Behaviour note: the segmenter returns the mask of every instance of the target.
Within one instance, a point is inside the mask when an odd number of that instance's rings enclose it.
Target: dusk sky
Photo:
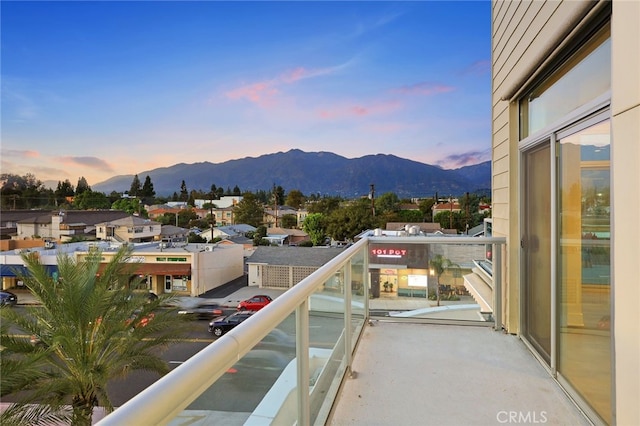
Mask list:
[[[41,181],[69,181],[75,186],[81,176],[92,186],[116,175],[134,174],[179,163],[220,162],[295,149],[311,152],[327,151],[349,158],[382,153],[452,169],[491,159],[490,39],[491,5],[488,1],[341,2],[337,1],[307,2],[129,1],[1,2],[1,173],[33,174]]]

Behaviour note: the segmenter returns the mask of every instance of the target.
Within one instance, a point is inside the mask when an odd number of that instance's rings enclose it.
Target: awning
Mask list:
[[[4,265],[0,265],[0,276],[5,277],[17,277],[16,272],[20,273],[18,274],[28,275],[28,269],[23,265],[16,264],[14,265],[8,265],[2,264]],[[44,265],[47,271],[50,276],[54,276],[58,269],[56,265]]]
[[[191,265],[187,263],[178,264],[164,263],[140,263],[132,265],[132,272],[136,274],[145,275],[161,275],[184,276],[191,276]],[[99,272],[103,271],[107,264],[100,264]]]

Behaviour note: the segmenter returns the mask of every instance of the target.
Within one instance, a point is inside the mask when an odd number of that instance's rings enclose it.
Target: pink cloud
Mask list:
[[[248,84],[238,88],[226,92],[225,95],[228,99],[235,100],[246,100],[261,106],[272,104],[276,101],[276,97],[281,93],[278,88],[282,86],[292,84],[299,81],[320,76],[331,74],[345,67],[346,65],[319,69],[309,69],[302,67],[298,67],[283,73],[271,80],[266,80]]]
[[[490,72],[491,68],[491,64],[490,60],[481,60],[473,63],[468,67],[462,71],[462,75],[482,75]]]
[[[402,107],[402,103],[394,100],[390,101],[377,102],[370,105],[355,105],[337,108],[332,110],[323,110],[318,113],[319,117],[323,119],[339,119],[343,118],[385,115],[395,111]]]
[[[234,100],[239,100],[244,99],[257,104],[263,105],[273,99],[279,92],[274,86],[272,82],[265,81],[255,83],[241,87],[226,93],[227,98]]]
[[[105,161],[99,158],[95,157],[82,157],[65,156],[61,157],[58,157],[57,160],[65,164],[72,165],[77,165],[97,169],[104,172],[113,172],[113,168]]]
[[[456,89],[452,86],[450,86],[426,82],[422,82],[407,86],[403,86],[392,90],[393,93],[405,94],[410,95],[423,95],[428,96],[443,93],[450,92]]]
[[[7,157],[30,158],[37,158],[40,156],[39,152],[32,150],[3,150],[2,155]]]
[[[309,71],[302,67],[299,67],[295,69],[283,74],[280,78],[280,80],[286,83],[292,83],[299,80],[303,79],[310,75]]]

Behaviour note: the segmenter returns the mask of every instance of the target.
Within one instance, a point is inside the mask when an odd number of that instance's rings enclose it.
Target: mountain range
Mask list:
[[[433,196],[436,192],[441,195],[461,195],[466,192],[477,193],[490,193],[491,181],[491,165],[489,161],[456,169],[443,169],[439,167],[386,154],[367,155],[362,157],[350,159],[328,152],[305,152],[298,149],[293,149],[289,151],[231,160],[221,163],[202,162],[190,164],[181,163],[171,166],[141,172],[137,174],[142,184],[149,175],[157,196],[169,196],[180,191],[183,179],[188,189],[208,192],[213,184],[226,190],[237,186],[243,192],[270,191],[274,185],[283,187],[287,191],[297,189],[305,195],[332,195],[350,198],[369,194],[372,183],[377,194],[392,192],[401,198]],[[93,190],[108,194],[113,191],[124,192],[130,189],[134,175],[120,175],[91,186]]]

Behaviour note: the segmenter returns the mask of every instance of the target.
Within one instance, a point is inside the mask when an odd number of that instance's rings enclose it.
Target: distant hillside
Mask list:
[[[432,196],[437,192],[442,195],[460,195],[466,192],[488,192],[491,184],[491,168],[490,161],[453,170],[446,170],[439,167],[393,156],[380,154],[351,159],[327,152],[309,152],[293,149],[287,152],[281,152],[255,157],[248,157],[216,164],[208,162],[189,164],[183,163],[138,173],[139,180],[143,182],[148,174],[158,196],[169,196],[180,191],[181,182],[184,180],[188,189],[208,191],[212,184],[225,189],[237,186],[243,191],[270,190],[274,184],[282,186],[286,191],[297,189],[304,194],[337,195],[349,198],[368,194],[371,183],[375,185],[376,194],[392,192],[402,198]],[[92,186],[93,190],[108,193],[113,191],[122,192],[129,191],[134,175],[119,175]]]

